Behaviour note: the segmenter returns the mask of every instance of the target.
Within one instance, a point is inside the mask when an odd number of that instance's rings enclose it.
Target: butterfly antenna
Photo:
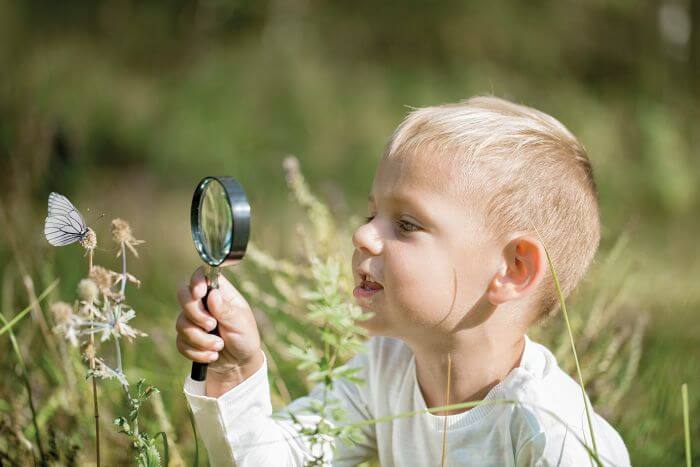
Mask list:
[[[104,217],[105,214],[103,213],[95,219],[95,222],[99,220],[103,217]],[[86,212],[89,213],[90,213],[90,208],[86,208]]]

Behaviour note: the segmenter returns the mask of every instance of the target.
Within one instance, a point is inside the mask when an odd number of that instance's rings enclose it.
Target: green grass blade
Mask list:
[[[0,330],[0,336],[9,330],[22,319],[25,315],[29,313],[34,306],[39,303],[55,288],[59,281],[59,279],[56,279],[43,291],[37,299],[32,302],[24,309],[15,315],[13,319],[6,323]]]
[[[565,301],[559,282],[558,277],[543,239],[535,226],[531,224],[539,238],[543,246],[550,270],[552,274],[564,317],[571,345],[582,394],[585,411],[590,432],[593,450],[597,456],[598,453],[596,442],[586,395],[585,387],[573,336],[572,328],[570,323]]]
[[[690,432],[689,409],[688,394],[688,390],[687,383],[685,383],[681,386],[682,398],[683,413],[684,427],[685,447],[686,465],[688,467],[692,467],[692,460],[691,445]]]
[[[167,434],[163,431],[161,431],[155,435],[155,439],[156,438],[161,435],[163,442],[163,461],[164,459],[163,465],[167,467],[168,465],[169,467],[169,451]]]

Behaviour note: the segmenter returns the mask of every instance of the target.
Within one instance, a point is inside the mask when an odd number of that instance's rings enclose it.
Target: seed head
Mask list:
[[[65,324],[70,322],[73,315],[73,307],[69,304],[63,301],[59,301],[51,304],[49,309],[54,318],[55,322],[59,325]]]
[[[134,240],[130,225],[129,226],[128,222],[120,218],[116,218],[111,221],[111,226],[113,238],[116,243],[119,243],[131,240]]]
[[[96,285],[102,294],[107,297],[112,297],[113,293],[111,290],[119,274],[100,266],[93,266],[90,272],[89,277]]]
[[[134,237],[128,222],[120,218],[116,218],[112,220],[111,225],[113,240],[120,245],[123,244],[130,249],[133,254],[138,258],[138,253],[134,247],[145,242],[142,240],[138,240]],[[121,254],[121,250],[117,255],[118,256]]]
[[[78,295],[80,299],[88,303],[94,303],[98,301],[99,291],[97,284],[92,279],[86,278],[80,281],[77,288]]]
[[[87,232],[80,241],[81,246],[87,250],[95,250],[97,243],[97,238],[95,232],[90,228],[88,228]]]
[[[62,336],[74,346],[78,346],[79,342],[78,338],[79,330],[82,320],[79,316],[73,313],[73,307],[69,304],[65,302],[55,302],[50,307],[50,311],[54,318],[56,324],[53,328],[53,332]]]

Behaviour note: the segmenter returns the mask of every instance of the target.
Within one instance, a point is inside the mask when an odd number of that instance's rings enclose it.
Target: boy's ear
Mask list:
[[[524,235],[511,240],[504,249],[503,263],[501,268],[488,285],[487,298],[493,305],[499,305],[509,301],[522,298],[536,290],[544,275],[547,265],[546,254],[542,245],[537,239],[528,235]]]

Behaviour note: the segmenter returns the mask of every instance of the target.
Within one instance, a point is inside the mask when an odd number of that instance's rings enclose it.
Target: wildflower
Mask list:
[[[58,324],[62,324],[69,321],[73,313],[73,307],[69,304],[60,300],[59,302],[55,302],[50,305],[50,311],[53,316],[56,323]]]
[[[146,242],[144,241],[135,239],[132,233],[131,228],[127,221],[120,218],[114,218],[111,223],[112,233],[114,241],[129,248],[134,255],[134,256],[138,257],[138,253],[134,247]],[[117,254],[118,258],[121,254],[120,250]]]
[[[125,275],[126,275],[127,281],[132,283],[136,285],[138,287],[140,287],[141,281],[131,274],[127,272]],[[115,281],[115,285],[117,285],[121,283],[124,279],[124,275],[119,275]]]
[[[130,309],[124,313],[121,309],[121,307],[114,307],[117,311],[112,313],[106,317],[107,320],[111,327],[111,330],[115,337],[124,336],[128,338],[131,342],[136,336],[147,336],[147,334],[133,328],[126,323],[135,317],[135,310]],[[104,334],[102,340],[104,340]]]
[[[97,285],[92,279],[86,278],[80,281],[77,288],[78,295],[82,301],[89,303],[94,303],[98,301],[99,290]]]
[[[132,327],[127,323],[135,317],[135,310],[129,308],[125,310],[125,304],[117,304],[115,305],[110,302],[105,302],[98,320],[89,323],[91,328],[81,330],[79,334],[85,334],[102,333],[100,341],[104,342],[111,337],[117,338],[126,337],[131,341],[138,336],[146,336],[148,335]]]
[[[70,304],[60,301],[53,303],[50,307],[50,311],[54,318],[56,324],[53,328],[53,332],[62,336],[69,341],[73,346],[77,347],[79,343],[78,336],[80,334],[79,327],[84,323],[81,317],[73,313],[73,308]]]
[[[90,251],[95,249],[97,244],[97,238],[95,232],[89,227],[86,234],[80,239],[80,243],[82,247],[86,250]]]
[[[85,319],[85,323],[92,324],[95,318],[100,319],[104,317],[94,302],[80,301],[78,309],[78,315]]]
[[[115,280],[121,276],[117,273],[100,266],[93,266],[90,272],[89,277],[96,285],[104,297],[111,298],[116,294],[111,290],[115,284]]]
[[[117,378],[123,386],[128,386],[129,384],[123,372],[112,368],[107,365],[104,361],[98,357],[99,358],[95,358],[95,369],[89,371],[89,374],[102,379],[106,379]]]

